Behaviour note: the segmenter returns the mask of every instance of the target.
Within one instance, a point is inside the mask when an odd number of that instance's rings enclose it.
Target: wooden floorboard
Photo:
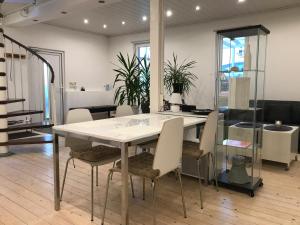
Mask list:
[[[17,154],[7,158],[0,158],[0,225],[72,225],[101,224],[101,215],[103,207],[105,184],[108,169],[113,165],[102,166],[99,173],[100,186],[95,188],[95,222],[90,222],[90,166],[76,160],[76,169],[70,164],[61,210],[57,212],[53,210],[53,183],[52,144],[45,145],[15,146],[10,149]],[[271,165],[263,165],[263,171],[264,187],[259,190],[253,199],[244,194],[222,189],[218,192],[211,186],[204,186],[204,210],[199,209],[198,185],[195,179],[183,177],[183,181],[187,207],[188,218],[183,218],[179,187],[174,175],[165,176],[160,183],[157,212],[157,225],[164,225],[274,225],[300,225],[300,162],[294,162],[291,167],[290,171],[285,171],[281,168]],[[134,185],[136,197],[134,200],[129,192],[130,218],[130,224],[152,224],[152,217],[151,184],[148,180],[146,187],[146,200],[142,201],[142,180],[134,177]],[[105,225],[120,225],[120,190],[121,182],[119,174],[114,174],[109,191],[108,208]],[[61,161],[60,166],[62,176],[65,164],[68,157],[68,149],[62,147],[60,157]]]

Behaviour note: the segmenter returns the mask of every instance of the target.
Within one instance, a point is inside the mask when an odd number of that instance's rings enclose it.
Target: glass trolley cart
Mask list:
[[[270,32],[268,29],[261,25],[251,26],[217,31],[217,66],[216,103],[221,115],[218,122],[218,130],[216,146],[216,168],[218,183],[221,186],[247,193],[254,198],[254,193],[257,188],[263,185],[261,174],[261,149],[263,125],[263,105],[258,103],[264,99],[265,67],[266,58],[267,36]]]

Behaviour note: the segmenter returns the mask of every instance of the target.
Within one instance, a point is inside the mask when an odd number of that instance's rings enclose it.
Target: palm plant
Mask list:
[[[142,60],[138,59],[139,67],[140,86],[141,88],[141,106],[143,113],[147,113],[150,112],[150,107],[149,109],[150,103],[150,63],[148,63],[146,58],[145,56]]]
[[[127,57],[126,60],[122,53],[120,53],[117,55],[120,66],[113,70],[117,73],[117,74],[114,81],[114,88],[117,84],[121,83],[121,85],[117,87],[116,92],[115,90],[114,102],[118,104],[119,105],[123,105],[124,103],[132,106],[135,105],[140,105],[140,97],[141,91],[139,75],[139,64],[135,55],[130,59],[129,55],[127,53]]]
[[[194,82],[197,78],[198,79],[196,75],[188,70],[194,68],[194,65],[198,62],[194,61],[189,61],[188,63],[186,59],[180,64],[179,65],[177,55],[176,56],[173,52],[173,61],[172,63],[169,59],[167,62],[165,66],[164,73],[164,83],[166,88],[169,93],[170,94],[174,92],[178,92],[182,94],[189,94],[191,87],[194,87],[193,80]]]

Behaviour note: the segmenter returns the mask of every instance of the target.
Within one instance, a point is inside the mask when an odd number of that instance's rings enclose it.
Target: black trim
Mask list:
[[[6,76],[6,73],[4,72],[0,72],[0,76]]]
[[[4,43],[0,43],[0,47],[3,48],[5,47]]]
[[[32,49],[26,46],[14,39],[10,37],[5,34],[3,34],[4,38],[5,38],[16,44],[32,54],[45,63],[49,67],[51,74],[51,82],[53,85],[55,77],[54,70],[50,63],[48,61],[38,54]]]
[[[0,132],[6,132],[15,131],[31,129],[38,128],[50,128],[54,125],[48,122],[40,122],[38,123],[31,123],[21,124],[9,126],[6,128],[4,128],[0,129]]]
[[[0,87],[0,91],[6,91],[7,89],[7,87],[1,86]]]
[[[266,34],[270,34],[270,30],[265,27],[266,26],[260,25],[251,25],[253,26],[248,26],[233,28],[221,30],[216,31],[217,34],[225,36],[231,38],[245,36],[249,36],[258,35],[259,33],[259,31],[263,31]]]
[[[0,62],[5,62],[6,61],[5,58],[0,58]]]
[[[10,99],[6,100],[0,101],[0,105],[12,103],[23,102],[26,100],[24,99]]]
[[[4,115],[0,115],[0,118],[6,118],[18,116],[29,115],[37,114],[41,114],[44,112],[41,110],[20,110],[16,111],[8,112],[8,113]]]

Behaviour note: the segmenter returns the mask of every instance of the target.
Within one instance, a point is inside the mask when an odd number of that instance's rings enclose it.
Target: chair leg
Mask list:
[[[154,182],[153,189],[153,224],[156,225],[156,202],[158,190],[159,181],[160,180],[156,179],[152,182]]]
[[[197,160],[198,173],[199,183],[199,187],[200,201],[201,209],[203,209],[203,204],[202,191],[202,187],[201,174],[200,163],[200,159]]]
[[[106,188],[105,197],[103,210],[102,217],[102,223],[100,224],[104,225],[105,214],[107,205],[108,195],[109,186],[110,182],[113,172],[111,171],[110,171],[107,177],[107,181]]]
[[[94,207],[94,166],[91,166],[91,221],[93,221]]]
[[[115,160],[113,163],[113,168],[115,168],[116,162]],[[113,173],[111,173],[111,181],[113,177]]]
[[[142,180],[143,178],[143,200],[145,200],[145,180],[146,180],[143,176]]]
[[[216,162],[214,154],[210,154],[211,156],[211,157],[213,168],[214,177],[216,190],[217,192],[219,191],[218,182],[216,167]]]
[[[98,166],[96,166],[96,186],[98,187],[99,186],[99,182],[98,171]]]
[[[66,178],[67,172],[69,163],[71,159],[73,159],[71,156],[67,161],[66,163],[64,175],[63,180],[61,193],[60,200],[62,201],[63,194]]]
[[[183,208],[184,218],[187,218],[186,208],[184,196],[183,187],[182,183],[181,174],[179,169],[176,169],[177,176],[180,184],[181,192],[182,202]]]
[[[73,166],[75,169],[75,162],[73,157],[72,162],[73,162]]]
[[[135,197],[134,189],[132,176],[130,174],[130,181],[132,193],[132,198],[136,198]]]

